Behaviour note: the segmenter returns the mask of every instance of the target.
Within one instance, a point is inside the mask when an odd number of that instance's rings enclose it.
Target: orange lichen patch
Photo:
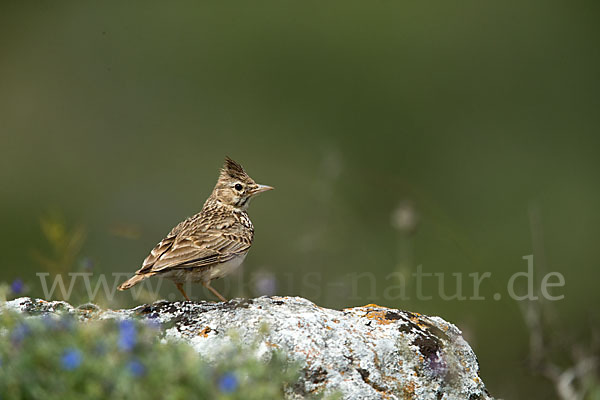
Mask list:
[[[278,344],[267,341],[265,341],[265,344],[270,347],[275,348],[280,348],[280,346]]]
[[[325,328],[329,330],[330,330],[334,329],[330,327],[331,326],[326,325]]]
[[[375,304],[366,304],[368,305],[364,305],[363,308],[376,308],[389,309],[386,307]]]
[[[415,385],[414,381],[410,381],[403,387],[404,397],[408,399],[413,399],[415,395]]]
[[[379,370],[381,367],[381,363],[378,355],[377,352],[374,352],[374,363]]]
[[[340,321],[336,319],[332,319],[333,322],[335,323],[339,323]]]
[[[410,318],[411,322],[412,322],[420,328],[424,330],[426,330],[429,326],[428,324],[424,323],[423,323],[422,319],[419,318],[420,314],[412,313],[419,316],[414,316]]]
[[[317,359],[320,355],[321,353],[312,348],[305,351],[303,352],[306,356],[307,361]]]
[[[391,324],[395,322],[394,320],[386,319],[386,312],[381,310],[373,310],[371,311],[367,311],[369,312],[364,316],[370,320],[376,321],[378,324],[382,324],[386,325]]]
[[[206,326],[202,331],[197,334],[200,336],[207,337],[209,332],[213,331],[212,330],[210,327]]]

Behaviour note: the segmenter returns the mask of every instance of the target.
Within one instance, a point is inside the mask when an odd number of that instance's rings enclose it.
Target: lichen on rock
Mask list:
[[[258,343],[257,357],[268,358],[273,350],[281,351],[302,366],[302,378],[286,393],[289,399],[300,399],[311,393],[340,392],[345,399],[459,399],[482,400],[491,398],[479,376],[479,366],[475,355],[457,327],[438,317],[430,317],[415,313],[382,307],[374,304],[340,310],[325,309],[301,297],[262,297],[253,299],[235,299],[225,303],[202,302],[170,302],[162,301],[128,310],[102,310],[92,304],[75,308],[64,302],[51,302],[22,298],[5,303],[4,308],[33,315],[63,311],[77,315],[83,320],[91,318],[131,318],[137,316],[150,316],[168,327],[164,332],[165,340],[187,341],[205,360],[213,361],[221,354],[223,348],[232,346],[232,331],[241,343]]]

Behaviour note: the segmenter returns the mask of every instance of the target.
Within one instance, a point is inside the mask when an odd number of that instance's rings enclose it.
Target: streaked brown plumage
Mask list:
[[[119,286],[119,290],[125,290],[150,277],[157,275],[173,280],[179,290],[188,301],[189,299],[183,288],[185,281],[200,282],[221,300],[227,300],[209,285],[211,280],[223,277],[237,268],[241,263],[252,245],[254,233],[254,229],[246,211],[251,198],[261,192],[272,189],[272,187],[257,184],[246,173],[240,164],[227,157],[214,189],[199,213],[181,222],[159,243],[153,249],[134,276]]]

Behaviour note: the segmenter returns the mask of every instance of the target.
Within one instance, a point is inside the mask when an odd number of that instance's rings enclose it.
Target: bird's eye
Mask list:
[[[236,189],[234,190],[240,191],[244,188],[243,187],[241,184],[237,183],[238,184],[235,184],[234,188]]]

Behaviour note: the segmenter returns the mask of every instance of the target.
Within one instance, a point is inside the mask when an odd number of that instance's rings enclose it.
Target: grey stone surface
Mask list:
[[[345,399],[464,399],[475,400],[491,399],[480,377],[477,358],[457,327],[439,318],[373,305],[338,310],[324,309],[305,299],[297,297],[262,297],[254,299],[235,299],[225,303],[199,302],[158,302],[128,310],[102,310],[92,304],[75,308],[64,302],[51,302],[22,298],[5,303],[4,308],[36,315],[63,311],[76,314],[83,320],[90,318],[129,318],[139,315],[150,315],[171,326],[164,333],[164,340],[182,340],[190,344],[202,357],[212,361],[224,347],[234,345],[231,332],[235,332],[241,343],[258,343],[257,357],[267,358],[275,348],[283,351],[303,366],[303,379],[287,393],[289,398],[300,399],[311,393],[340,391]]]

